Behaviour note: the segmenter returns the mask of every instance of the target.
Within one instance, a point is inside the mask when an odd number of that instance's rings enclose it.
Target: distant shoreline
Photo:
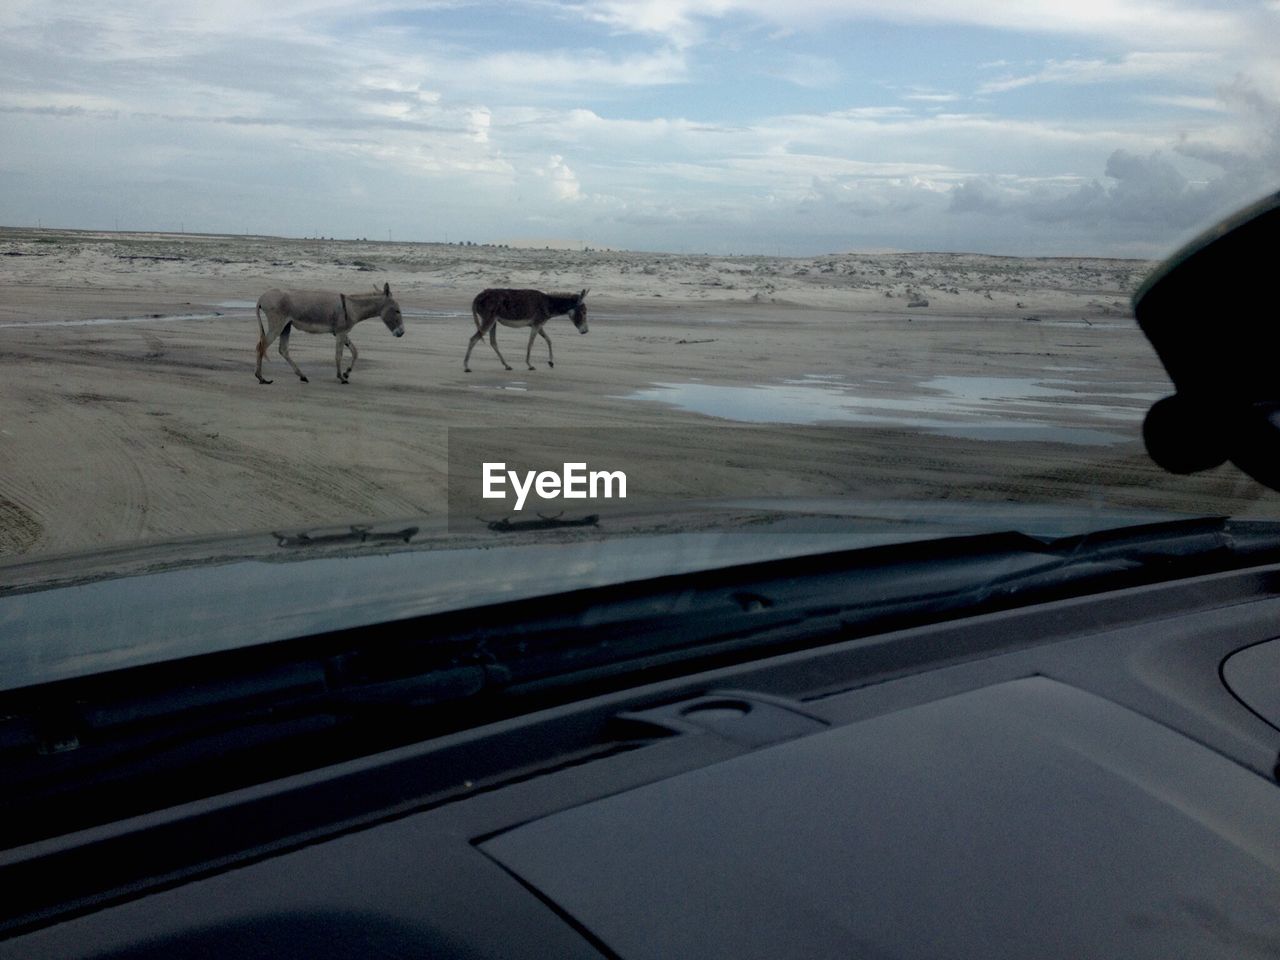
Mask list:
[[[88,239],[111,240],[169,240],[246,241],[292,243],[368,244],[379,247],[409,246],[472,249],[504,249],[547,252],[676,257],[708,257],[751,260],[806,260],[824,257],[855,256],[966,256],[1016,260],[1049,261],[1089,260],[1144,263],[1153,262],[1146,258],[1077,254],[1026,256],[1016,254],[963,251],[875,249],[851,249],[810,254],[720,253],[628,249],[594,245],[583,242],[515,240],[508,242],[484,242],[433,240],[387,240],[376,238],[300,237],[266,234],[163,230],[105,230],[79,227],[13,226],[0,224],[0,244],[9,236],[27,235],[55,237],[65,235]]]

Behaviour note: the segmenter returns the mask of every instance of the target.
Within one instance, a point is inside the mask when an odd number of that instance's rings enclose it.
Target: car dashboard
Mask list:
[[[12,846],[0,855],[5,901],[0,957],[612,957],[1225,957],[1273,955],[1280,946],[1280,628],[1280,566],[1262,565],[881,630],[686,672],[655,671],[651,678],[310,770]]]

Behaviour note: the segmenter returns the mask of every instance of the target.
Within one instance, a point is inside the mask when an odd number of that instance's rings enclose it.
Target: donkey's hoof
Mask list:
[[[300,378],[301,382],[305,383],[309,382],[308,378],[305,376],[300,376]]]
[[[512,367],[508,365],[504,365],[506,370],[510,372],[513,368]]]
[[[273,380],[263,378],[259,377],[258,379],[260,384],[267,385],[273,383]]]
[[[548,361],[548,365],[549,369],[554,367],[554,363],[552,361]]]

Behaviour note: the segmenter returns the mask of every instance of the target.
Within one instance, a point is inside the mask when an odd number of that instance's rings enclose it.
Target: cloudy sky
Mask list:
[[[0,224],[489,242],[552,241],[647,250],[804,254],[875,249],[964,250],[1017,254],[1159,255],[1230,209],[1280,186],[1280,0],[633,0],[514,0],[506,3],[375,0],[200,0],[6,0],[0,8]]]

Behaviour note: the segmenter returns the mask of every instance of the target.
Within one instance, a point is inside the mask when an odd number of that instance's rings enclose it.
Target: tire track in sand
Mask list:
[[[44,528],[37,518],[18,504],[0,495],[0,557],[25,553],[40,540]]]
[[[253,530],[282,525],[345,522],[354,517],[363,518],[414,513],[416,505],[371,478],[359,464],[343,463],[311,449],[305,440],[265,450],[256,436],[243,440],[220,431],[213,433],[189,423],[167,421],[162,425],[166,451],[181,459],[187,470],[203,478],[188,491],[203,501],[203,512],[225,517],[223,529]],[[210,472],[221,474],[221,482],[209,482]]]
[[[51,390],[46,396],[49,403],[34,425],[38,433],[57,440],[39,447],[24,445],[32,453],[8,472],[7,496],[18,499],[33,512],[42,530],[38,549],[43,552],[144,537],[150,532],[147,515],[151,498],[150,481],[139,462],[133,398],[79,392],[66,394]]]

